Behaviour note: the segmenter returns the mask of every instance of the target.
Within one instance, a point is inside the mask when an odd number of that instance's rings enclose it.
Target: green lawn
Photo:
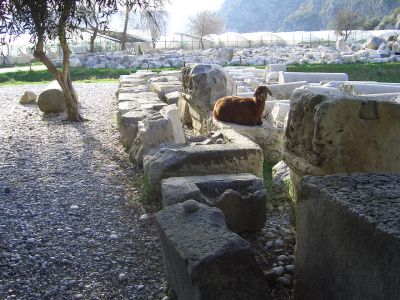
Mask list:
[[[400,63],[372,64],[373,63],[365,64],[354,63],[356,64],[327,65],[329,64],[295,65],[288,65],[286,70],[293,72],[343,72],[349,75],[350,80],[372,81],[387,82],[400,82]],[[125,75],[136,72],[138,69],[127,69],[123,70],[107,69],[99,69],[71,68],[71,76],[73,81],[79,81],[86,80],[95,81],[101,79],[118,79],[121,75]],[[0,74],[0,84],[13,84],[43,82],[51,81],[53,76],[46,70],[40,70],[38,71],[21,71],[4,73]],[[175,68],[166,68],[164,69],[152,69],[152,71],[159,72],[163,70],[178,70]]]
[[[296,65],[288,65],[287,70],[291,72],[318,72],[341,73],[347,73],[350,80],[363,81],[393,82],[400,82],[400,63],[390,63],[376,64],[368,63],[366,64],[357,63],[353,64],[340,64],[330,65],[326,64]]]

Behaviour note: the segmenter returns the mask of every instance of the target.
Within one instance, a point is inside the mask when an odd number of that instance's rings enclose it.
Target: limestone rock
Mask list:
[[[169,146],[162,149],[156,149],[144,157],[144,171],[155,190],[160,190],[160,180],[170,177],[221,174],[237,174],[245,172],[253,174],[262,178],[263,153],[259,146],[247,138],[231,130],[222,131],[225,140],[230,142],[224,144],[202,145],[191,145],[171,147]]]
[[[309,91],[297,89],[292,95],[287,129],[285,133],[286,141],[284,145],[284,159],[292,171],[301,177],[306,174],[313,175],[320,175],[340,173],[368,172],[400,173],[400,139],[398,138],[400,130],[400,103],[389,101],[378,101],[364,97],[359,97],[342,94],[316,94]]]
[[[39,108],[42,112],[47,113],[61,113],[66,111],[66,107],[65,98],[61,89],[57,81],[52,81],[45,89],[44,91],[39,94],[37,102]]]
[[[370,49],[377,50],[378,50],[379,46],[383,43],[385,43],[385,40],[381,38],[377,37],[374,36],[374,37],[369,38],[366,43],[366,47]]]
[[[138,133],[133,143],[129,152],[129,156],[132,161],[134,161],[140,165],[142,165],[143,157],[151,148],[159,146],[163,144],[182,144],[186,142],[181,123],[180,124],[178,110],[176,105],[165,106],[160,112],[154,113],[138,123]]]
[[[179,101],[179,105],[183,105],[188,104],[193,126],[197,131],[203,133],[207,132],[210,117],[210,113],[213,109],[215,102],[220,98],[229,95],[236,95],[236,83],[219,65],[213,65],[200,64],[182,68],[183,87],[183,91],[181,94],[182,101]]]
[[[198,209],[190,213],[185,212],[183,203],[167,207],[156,215],[156,222],[160,237],[168,282],[171,284],[179,299],[188,300],[197,300],[270,299],[269,287],[257,265],[249,243],[227,229],[222,212],[218,209],[208,207],[203,204],[198,204]]]
[[[25,91],[24,95],[21,98],[19,103],[22,104],[32,104],[36,103],[37,95],[33,92],[29,91]]]

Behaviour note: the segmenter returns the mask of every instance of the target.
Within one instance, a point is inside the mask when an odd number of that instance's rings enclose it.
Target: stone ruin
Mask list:
[[[250,246],[238,233],[261,230],[266,220],[265,191],[262,181],[262,166],[264,159],[274,164],[272,185],[273,201],[290,201],[297,228],[296,272],[295,299],[335,299],[339,298],[376,299],[397,299],[400,294],[396,271],[399,266],[398,223],[391,212],[398,204],[398,176],[389,174],[399,173],[400,84],[349,81],[346,74],[288,74],[284,65],[273,65],[265,71],[252,68],[223,68],[211,65],[194,65],[183,68],[182,74],[157,74],[145,71],[122,77],[117,95],[119,100],[118,122],[122,141],[134,162],[142,163],[149,182],[162,199],[164,209],[156,215],[168,280],[180,299],[272,299],[271,290],[266,279],[270,272],[263,274],[258,268]],[[258,84],[268,85],[274,95],[267,100],[262,126],[243,126],[211,120],[212,105],[217,98],[240,91],[240,96],[249,96]],[[197,141],[185,137],[183,126],[191,123],[195,132],[208,136]],[[362,274],[377,274],[367,281]]]
[[[182,83],[183,89],[179,99],[179,107],[182,122],[186,125],[190,125],[197,131],[204,134],[211,130],[211,113],[215,103],[218,99],[228,95],[236,95],[236,84],[232,77],[226,75],[226,74],[220,66],[214,65],[195,65],[182,68]]]

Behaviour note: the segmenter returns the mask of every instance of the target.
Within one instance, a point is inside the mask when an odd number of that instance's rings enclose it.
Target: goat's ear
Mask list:
[[[272,96],[272,92],[267,88],[267,93],[271,96]]]
[[[258,89],[256,89],[253,96],[256,98],[257,98],[259,94],[258,93]]]

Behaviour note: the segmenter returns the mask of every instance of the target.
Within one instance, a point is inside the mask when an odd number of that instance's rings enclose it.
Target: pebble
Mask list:
[[[199,206],[199,203],[196,201],[192,199],[186,201],[182,204],[185,212],[190,213],[194,212],[194,211],[198,210]]]
[[[279,277],[275,280],[279,283],[285,286],[290,286],[292,284],[290,279],[286,278],[288,277],[280,276],[282,277]]]
[[[140,220],[142,221],[147,220],[151,218],[151,214],[145,213],[147,214],[142,214],[139,219]]]
[[[121,273],[120,275],[119,273],[118,279],[121,281],[126,281],[128,279],[126,274],[125,273]]]
[[[10,86],[0,86],[0,237],[0,299],[128,299],[159,299],[158,295],[154,293],[165,280],[163,264],[156,228],[152,222],[140,223],[139,219],[144,210],[138,201],[138,195],[132,191],[136,169],[127,162],[127,156],[119,140],[115,117],[117,109],[115,94],[119,83],[74,83],[84,115],[89,121],[82,123],[64,122],[65,115],[43,115],[36,106],[25,107],[17,103],[20,97],[27,89],[39,94],[46,84]],[[146,281],[146,287],[138,291],[135,287],[129,295],[119,279],[120,274],[126,275],[131,286],[139,286]]]
[[[295,266],[293,265],[287,265],[286,264],[285,269],[288,273],[293,275],[295,272]]]
[[[272,268],[273,273],[274,272],[279,276],[283,275],[285,271],[284,267],[280,266]]]
[[[275,248],[279,248],[284,246],[284,241],[281,239],[276,239],[275,241],[274,239],[273,245]]]

